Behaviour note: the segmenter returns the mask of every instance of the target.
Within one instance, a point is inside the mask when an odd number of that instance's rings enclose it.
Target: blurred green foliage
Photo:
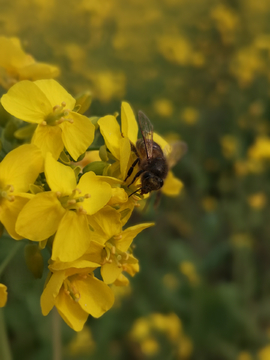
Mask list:
[[[27,51],[40,61],[49,62],[61,68],[60,83],[74,94],[90,89],[94,99],[87,115],[100,116],[120,110],[120,100],[128,100],[135,110],[142,109],[152,121],[156,131],[171,138],[180,137],[188,144],[188,153],[174,169],[174,173],[184,182],[185,188],[178,198],[162,198],[157,212],[153,208],[153,197],[146,212],[137,212],[131,222],[156,221],[156,227],[148,230],[137,238],[135,253],[141,264],[141,271],[131,282],[131,289],[120,289],[116,306],[100,319],[89,319],[87,331],[77,335],[63,324],[64,359],[150,359],[241,360],[270,360],[270,209],[269,205],[270,179],[270,119],[269,93],[270,71],[270,3],[266,0],[194,0],[132,1],[85,0],[58,2],[51,0],[8,1],[1,0],[0,31],[3,35],[19,37]],[[9,300],[5,313],[14,359],[41,360],[51,358],[51,317],[43,318],[40,311],[39,298],[45,278],[34,281],[25,264],[22,254],[18,254],[6,270],[1,280],[9,286]],[[153,324],[152,314],[175,315],[180,319],[173,325],[178,336],[170,338],[167,324],[162,329]],[[13,242],[2,236],[0,260],[4,259]],[[146,319],[142,328],[143,337],[133,335],[138,319]],[[174,324],[169,318],[163,323]]]

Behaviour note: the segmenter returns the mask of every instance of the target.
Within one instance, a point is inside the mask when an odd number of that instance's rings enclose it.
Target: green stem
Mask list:
[[[18,250],[22,245],[22,243],[21,242],[17,242],[13,247],[7,256],[1,264],[0,267],[0,277],[2,273],[8,264],[14,256]]]
[[[4,315],[4,309],[2,308],[0,308],[0,359],[11,360],[12,360],[12,356],[11,353],[8,339],[6,329]]]
[[[53,354],[53,360],[61,360],[62,358],[62,351],[61,332],[61,319],[59,314],[56,308],[54,307],[52,311],[52,334]]]

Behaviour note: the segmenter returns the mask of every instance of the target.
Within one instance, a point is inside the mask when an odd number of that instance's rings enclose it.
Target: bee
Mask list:
[[[136,145],[131,143],[131,148],[137,157],[131,166],[126,176],[125,181],[131,176],[136,165],[138,164],[139,170],[135,175],[132,181],[128,186],[132,185],[138,177],[141,177],[141,187],[128,196],[134,195],[133,194],[140,191],[140,195],[149,193],[153,191],[157,191],[161,189],[168,174],[170,168],[176,164],[187,150],[187,146],[184,142],[178,141],[170,145],[171,150],[167,156],[165,155],[166,149],[162,150],[159,144],[153,141],[153,125],[145,114],[141,110],[138,113],[138,121],[142,137],[143,138],[137,140]]]

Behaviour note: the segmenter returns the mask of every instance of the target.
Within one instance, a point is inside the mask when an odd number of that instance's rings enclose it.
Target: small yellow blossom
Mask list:
[[[198,122],[199,116],[199,112],[195,108],[189,107],[185,107],[181,114],[181,117],[185,123],[186,122],[189,125],[194,125]]]
[[[21,46],[20,40],[17,38],[8,38],[0,35],[0,46],[1,50],[0,57],[0,83],[3,87],[7,89],[15,83],[22,80],[32,80],[46,79],[53,78],[59,75],[59,69],[56,67],[48,64],[37,62],[35,60],[32,56],[24,52]]]
[[[47,181],[52,191],[41,192],[35,195],[26,205],[20,213],[16,226],[18,233],[32,241],[42,241],[55,234],[52,252],[52,260],[71,261],[82,256],[89,246],[91,239],[87,219],[87,215],[93,214],[105,206],[110,199],[112,193],[111,186],[106,182],[101,180],[92,172],[85,173],[77,184],[74,172],[70,167],[61,164],[55,160],[49,152],[45,161],[45,173]]]
[[[158,99],[153,103],[153,107],[156,113],[163,117],[168,117],[172,116],[173,112],[173,104],[170,100],[166,99]]]
[[[192,285],[197,285],[199,281],[199,278],[195,267],[193,263],[188,261],[182,261],[179,266],[179,270],[186,276]]]
[[[264,136],[262,137],[257,137],[256,141],[255,141],[254,145],[251,146],[248,151],[248,156],[252,159],[258,160],[263,159],[270,159],[270,138]]]
[[[75,261],[70,268],[65,268],[60,271],[55,271],[50,268],[54,272],[49,275],[47,283],[41,296],[41,307],[43,315],[47,315],[55,305],[61,316],[68,325],[76,331],[81,331],[87,319],[89,314],[97,318],[103,315],[106,311],[110,309],[114,301],[114,296],[112,290],[103,282],[94,277],[93,271],[96,267],[94,263]]]
[[[73,111],[76,101],[61,85],[54,80],[40,80],[32,82],[26,80],[18,83],[9,89],[8,93],[2,96],[1,102],[6,111],[16,117],[29,123],[38,124],[31,142],[40,148],[45,158],[47,152],[51,152],[56,160],[58,157],[65,147],[74,160],[77,160],[80,155],[84,153],[92,142],[94,138],[95,127],[87,117]]]
[[[3,284],[0,283],[0,308],[5,306],[7,301],[7,287]]]
[[[260,350],[259,351],[257,355],[258,355],[258,360],[269,360],[270,358],[270,345],[268,345],[266,346]]]
[[[265,193],[261,192],[260,192],[249,196],[247,200],[248,200],[248,204],[251,205],[249,206],[257,210],[259,210],[265,207],[267,200]]]
[[[225,135],[221,138],[221,142],[222,152],[224,157],[229,159],[233,157],[236,153],[237,152],[238,144],[237,140],[234,136],[230,135]]]
[[[24,206],[34,195],[28,193],[30,189],[30,185],[34,183],[39,174],[43,168],[43,159],[40,150],[34,145],[23,145],[8,153],[0,164],[0,220],[5,227],[10,236],[18,240],[22,238],[15,229],[15,224],[19,213]]]

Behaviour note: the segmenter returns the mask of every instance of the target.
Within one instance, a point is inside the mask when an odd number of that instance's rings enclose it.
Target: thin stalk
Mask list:
[[[61,331],[61,318],[56,308],[54,307],[52,311],[52,336],[53,356],[53,360],[61,360],[62,358],[62,350]]]
[[[2,308],[0,308],[0,359],[11,360],[12,360],[12,357],[10,347],[6,330],[4,315],[4,309]]]

